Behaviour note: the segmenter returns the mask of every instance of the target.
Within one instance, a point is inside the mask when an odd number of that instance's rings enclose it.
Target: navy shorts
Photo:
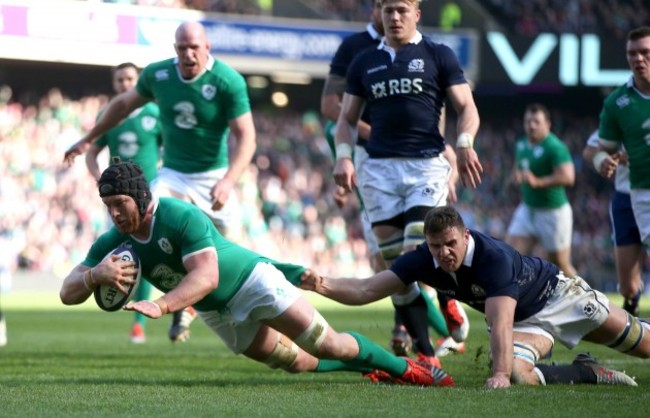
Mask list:
[[[642,245],[639,230],[634,215],[629,194],[619,192],[615,191],[611,199],[610,206],[610,219],[612,227],[612,239],[615,246],[636,245]]]

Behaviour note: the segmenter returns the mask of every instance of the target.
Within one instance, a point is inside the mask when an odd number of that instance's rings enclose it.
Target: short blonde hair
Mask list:
[[[383,6],[388,3],[393,3],[398,1],[402,1],[406,3],[408,3],[412,5],[417,9],[419,9],[419,5],[421,1],[422,0],[381,0],[381,6]]]

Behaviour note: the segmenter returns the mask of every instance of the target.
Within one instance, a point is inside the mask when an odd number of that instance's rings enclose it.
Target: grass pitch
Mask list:
[[[608,366],[623,370],[636,377],[639,388],[586,385],[537,387],[514,387],[507,390],[485,390],[482,384],[489,373],[487,366],[487,339],[483,317],[468,308],[472,325],[466,353],[443,358],[443,367],[456,379],[457,388],[426,388],[373,384],[354,373],[303,374],[294,375],[274,370],[240,356],[233,355],[216,336],[198,320],[193,324],[191,341],[173,346],[167,339],[167,331],[171,318],[147,321],[147,344],[134,346],[127,341],[133,314],[124,312],[103,313],[90,302],[78,307],[62,307],[55,294],[21,294],[4,296],[3,305],[8,325],[9,345],[0,348],[0,417],[312,417],[381,417],[386,416],[433,417],[585,417],[589,416],[626,417],[647,417],[650,412],[650,361],[629,357],[599,346],[582,343],[573,352],[557,346],[553,358],[556,362],[569,362],[579,351],[589,351]],[[309,295],[311,299],[337,330],[355,330],[386,346],[391,328],[392,315],[389,303],[384,301],[362,308],[349,308]],[[650,300],[642,300],[645,316],[650,316]],[[621,301],[613,296],[614,304]]]

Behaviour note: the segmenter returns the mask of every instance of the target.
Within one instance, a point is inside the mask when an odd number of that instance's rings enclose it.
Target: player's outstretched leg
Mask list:
[[[456,299],[443,298],[439,298],[442,313],[443,313],[449,331],[449,335],[438,340],[437,343],[436,356],[443,357],[452,354],[462,353],[466,351],[465,343],[469,330],[469,321],[465,311],[461,304]]]
[[[597,360],[588,353],[581,353],[576,356],[571,364],[567,365],[547,365],[537,364],[536,370],[542,384],[576,384],[580,383],[587,384],[600,384],[619,385],[638,386],[636,382],[633,378],[622,372],[607,368],[597,362]]]
[[[627,312],[633,316],[638,317],[640,312],[639,304],[641,296],[643,292],[643,285],[636,294],[636,295],[631,298],[625,298],[624,300],[623,309]]]

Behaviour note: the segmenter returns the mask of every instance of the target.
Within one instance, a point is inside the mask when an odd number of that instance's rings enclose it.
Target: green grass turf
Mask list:
[[[432,417],[586,417],[650,417],[650,361],[632,358],[592,344],[581,344],[572,352],[556,346],[554,361],[567,362],[579,351],[589,351],[608,366],[623,370],[637,377],[638,388],[588,385],[537,387],[514,387],[507,390],[485,390],[482,385],[489,372],[487,365],[487,339],[482,315],[468,309],[472,325],[466,353],[443,358],[443,367],[456,379],[457,388],[425,388],[372,384],[355,373],[338,373],[290,375],[230,353],[216,336],[199,321],[193,325],[191,341],[173,346],[166,337],[170,318],[147,321],[147,344],[130,345],[127,338],[133,314],[124,312],[103,313],[90,302],[78,307],[62,307],[55,294],[16,293],[2,298],[8,327],[9,345],[0,348],[0,417],[312,417],[381,417],[385,416]],[[389,303],[383,301],[364,308],[348,308],[310,295],[323,314],[337,330],[355,330],[386,346],[392,317]],[[648,317],[650,300],[641,301]]]

